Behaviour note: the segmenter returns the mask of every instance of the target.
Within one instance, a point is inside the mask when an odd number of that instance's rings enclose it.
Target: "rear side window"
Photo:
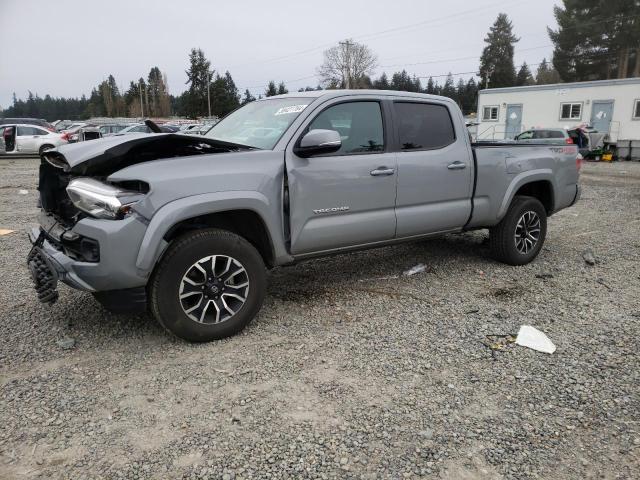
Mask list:
[[[48,135],[49,133],[48,131],[37,128],[34,128],[35,132],[36,130],[36,135]]]
[[[448,108],[442,105],[422,103],[394,102],[401,149],[406,150],[439,149],[449,145],[455,141],[455,134],[451,117]]]
[[[331,155],[339,155],[378,152],[384,151],[384,131],[381,111],[379,102],[361,101],[363,102],[354,102],[342,103],[328,108],[319,114],[309,125],[308,130],[319,129],[335,130],[340,134],[342,145],[339,151]]]
[[[31,127],[18,126],[17,136],[28,136],[39,135],[38,129]]]

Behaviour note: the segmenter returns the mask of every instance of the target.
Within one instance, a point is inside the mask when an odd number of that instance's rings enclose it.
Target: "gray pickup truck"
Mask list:
[[[252,102],[228,115],[203,136],[167,134],[135,134],[63,146],[42,154],[39,186],[41,205],[40,226],[30,231],[32,245],[27,261],[40,300],[51,304],[58,298],[57,281],[93,294],[105,307],[118,312],[149,310],[167,330],[188,341],[208,341],[234,335],[257,315],[266,293],[267,269],[319,256],[421,239],[445,233],[489,228],[491,250],[496,259],[511,265],[527,264],[537,256],[544,242],[548,216],[575,203],[579,196],[579,162],[575,145],[472,143],[459,108],[448,98],[412,93],[358,90],[337,90],[290,94]]]

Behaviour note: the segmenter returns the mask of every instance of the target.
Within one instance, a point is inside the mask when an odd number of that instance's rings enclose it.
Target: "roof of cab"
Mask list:
[[[349,90],[343,89],[335,90],[319,90],[300,92],[293,92],[285,94],[268,97],[259,100],[262,101],[279,98],[324,98],[326,99],[339,97],[358,96],[369,95],[379,97],[383,96],[428,99],[455,103],[450,98],[439,96],[421,93],[390,90],[364,89],[353,89]]]

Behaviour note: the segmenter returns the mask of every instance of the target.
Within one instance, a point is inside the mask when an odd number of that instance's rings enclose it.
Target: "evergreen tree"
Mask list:
[[[265,97],[269,97],[274,96],[278,94],[276,86],[274,81],[270,81],[267,88],[265,92]]]
[[[390,85],[386,72],[383,72],[380,77],[373,82],[373,88],[376,89],[384,90],[388,90],[390,89]]]
[[[520,86],[531,85],[535,83],[534,79],[528,66],[524,61],[520,68],[516,77],[516,86]]]
[[[436,85],[432,77],[429,77],[425,91],[425,93],[433,95],[436,94]]]
[[[244,96],[241,103],[242,103],[242,105],[255,101],[256,99],[247,88],[244,93]]]
[[[548,29],[549,35],[555,46],[553,60],[553,64],[563,81],[567,82],[610,78],[614,77],[621,78],[640,75],[640,0],[610,0],[606,2],[595,0],[563,0],[563,7],[557,6],[553,8],[558,26],[557,30]]]
[[[203,51],[200,49],[193,48],[189,55],[190,68],[185,72],[187,73],[188,94],[185,99],[184,110],[184,114],[192,119],[202,115],[206,115],[208,111],[207,93],[212,76],[214,72],[211,68],[211,63],[206,58]]]
[[[536,74],[536,83],[539,85],[560,83],[560,76],[556,70],[544,59],[539,65]]]
[[[500,13],[497,18],[484,41],[487,45],[484,48],[480,60],[480,75],[484,82],[488,78],[490,87],[505,87],[514,86],[516,79],[516,75],[514,61],[514,44],[520,40],[513,33],[513,27],[511,22],[506,14]]]
[[[218,74],[211,85],[211,106],[212,114],[219,117],[224,116],[237,108],[240,104],[238,90],[228,70],[223,78]]]
[[[477,111],[478,85],[474,78],[472,76],[467,82],[465,86],[465,90],[461,102],[461,107],[465,115],[472,113]]]
[[[412,92],[417,92],[421,91],[421,87],[419,79],[415,77],[410,77],[405,69],[400,72],[396,72],[393,74],[391,82],[389,86],[391,90],[405,91]]]
[[[288,90],[287,90],[285,85],[284,82],[280,82],[280,83],[278,86],[277,94],[279,95],[288,93]]]
[[[451,73],[449,73],[446,79],[445,83],[440,92],[439,95],[454,99],[456,98],[456,92],[453,78]]]

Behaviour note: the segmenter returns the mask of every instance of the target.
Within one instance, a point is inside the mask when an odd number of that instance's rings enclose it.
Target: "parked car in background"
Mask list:
[[[68,143],[68,135],[47,130],[39,126],[28,124],[7,124],[5,125],[0,125],[0,154],[41,154],[45,151],[62,145]]]
[[[76,122],[71,125],[67,128],[62,131],[62,133],[66,133],[68,136],[68,140],[70,143],[74,143],[78,141],[78,134],[81,128],[92,126],[86,123],[82,122]]]
[[[127,127],[114,134],[106,135],[104,136],[124,135],[134,133],[153,133],[151,129],[147,125],[143,124],[135,124]],[[179,127],[172,125],[162,125],[158,127],[164,133],[175,133],[179,131]]]
[[[539,144],[563,142],[567,144],[574,144],[578,146],[578,150],[582,155],[586,155],[590,150],[590,142],[589,138],[584,131],[580,128],[565,129],[559,128],[542,128],[527,130],[521,133],[514,138],[515,141],[521,143],[535,143]]]
[[[54,126],[50,123],[43,119],[27,118],[4,118],[0,120],[0,125],[14,124],[31,125],[36,125],[44,128],[51,131],[55,131]]]
[[[108,136],[106,135],[117,133],[126,128],[130,125],[126,124],[104,124],[97,127],[102,135],[103,136]]]
[[[523,143],[554,143],[554,144],[563,142],[569,144],[573,144],[573,141],[566,130],[558,128],[552,129],[534,129],[525,131],[516,136],[515,141]]]

